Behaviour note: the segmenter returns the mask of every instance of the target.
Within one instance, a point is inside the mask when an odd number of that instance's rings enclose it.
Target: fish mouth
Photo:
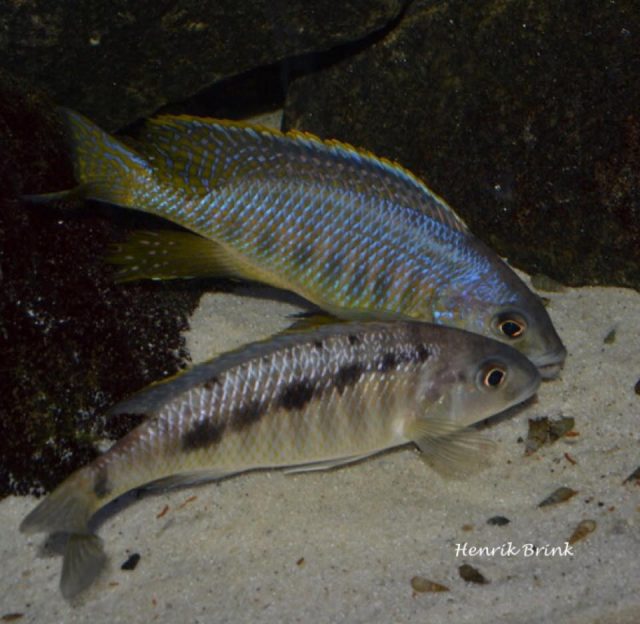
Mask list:
[[[552,352],[547,353],[535,358],[531,358],[532,363],[536,366],[543,380],[547,380],[556,378],[562,369],[566,358],[567,352],[566,347],[562,346],[561,347]]]

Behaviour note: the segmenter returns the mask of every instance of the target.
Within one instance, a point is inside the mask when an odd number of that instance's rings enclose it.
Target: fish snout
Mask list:
[[[550,352],[544,354],[531,360],[533,364],[537,367],[541,377],[545,380],[554,379],[560,374],[567,356],[567,350],[562,344],[560,347]]]

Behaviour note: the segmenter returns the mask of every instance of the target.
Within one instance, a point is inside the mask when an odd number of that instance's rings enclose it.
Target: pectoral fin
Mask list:
[[[443,476],[455,478],[464,478],[490,465],[490,457],[495,447],[493,442],[471,427],[462,428],[449,420],[423,418],[425,419],[416,419],[407,426],[405,435],[413,441],[422,452],[422,457],[424,461]]]

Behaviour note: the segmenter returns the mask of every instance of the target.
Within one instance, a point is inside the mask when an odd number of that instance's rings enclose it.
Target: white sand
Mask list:
[[[562,379],[543,384],[537,402],[487,431],[500,444],[492,468],[463,482],[446,481],[428,469],[412,450],[401,450],[341,470],[288,477],[277,473],[249,474],[211,485],[144,498],[108,517],[99,529],[112,562],[98,582],[71,606],[57,592],[62,557],[42,552],[43,536],[29,538],[18,533],[17,526],[36,501],[28,498],[9,498],[0,503],[2,567],[0,573],[0,614],[24,613],[19,622],[275,622],[337,622],[574,623],[578,624],[640,622],[640,486],[621,483],[640,463],[638,448],[640,397],[633,392],[640,375],[640,294],[623,289],[585,288],[554,295],[549,310],[570,352]],[[215,294],[197,311],[189,341],[197,357],[270,333],[287,324],[294,307],[267,299]],[[511,541],[513,545],[562,546],[580,521],[595,519],[597,530],[574,546],[574,556],[456,556],[456,545],[498,547]],[[579,436],[544,448],[527,458],[518,437],[527,435],[527,418],[574,416]],[[540,510],[536,505],[560,485],[574,488],[579,494],[566,503]],[[450,587],[449,593],[414,594],[409,581],[417,574]],[[476,566],[491,583],[481,585],[464,582],[457,572],[462,562]],[[119,570],[131,552],[141,553],[141,561],[133,572]],[[512,521],[506,526],[488,526],[486,520],[500,514]],[[616,325],[617,337],[613,344],[603,344],[604,336]]]

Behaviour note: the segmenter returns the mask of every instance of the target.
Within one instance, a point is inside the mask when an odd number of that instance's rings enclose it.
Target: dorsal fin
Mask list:
[[[175,178],[181,184],[197,194],[202,195],[237,180],[251,176],[295,178],[328,185],[340,186],[366,194],[374,195],[380,199],[421,210],[431,218],[459,232],[467,232],[466,226],[447,204],[414,175],[400,165],[366,151],[336,140],[323,140],[309,133],[294,130],[284,133],[274,129],[239,122],[187,116],[169,116],[156,117],[148,121],[139,137],[140,146],[154,166]]]

